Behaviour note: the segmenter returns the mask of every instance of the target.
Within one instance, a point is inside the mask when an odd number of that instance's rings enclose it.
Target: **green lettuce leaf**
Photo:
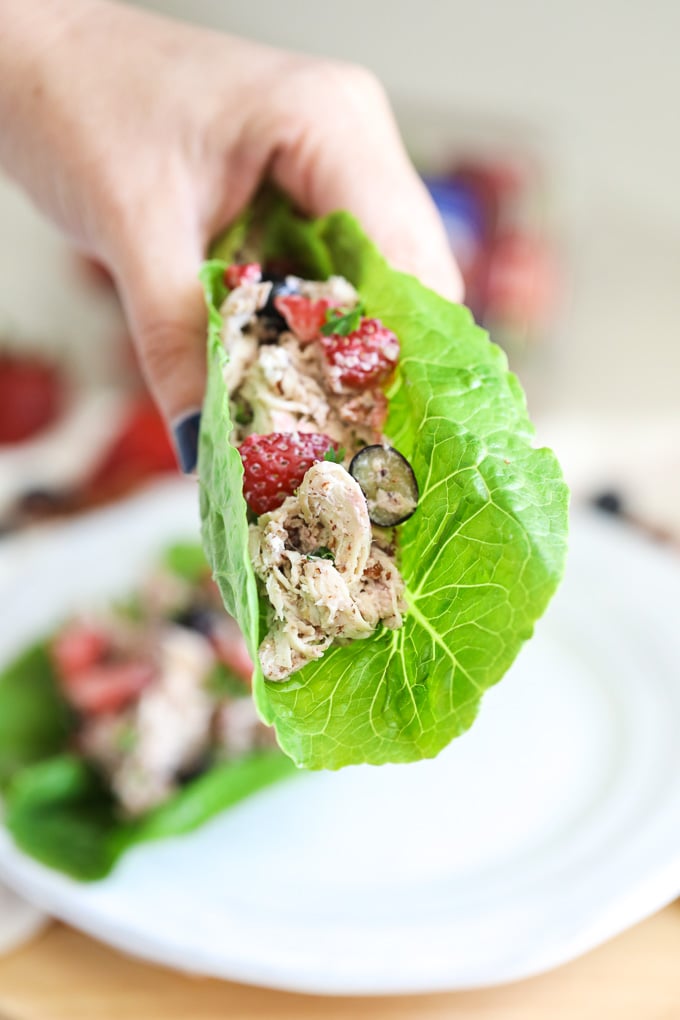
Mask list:
[[[294,766],[280,751],[275,749],[255,752],[236,760],[219,764],[186,785],[168,801],[138,820],[122,821],[115,802],[103,780],[83,758],[68,754],[51,758],[20,771],[5,793],[5,823],[17,845],[26,853],[45,864],[84,882],[106,878],[126,850],[141,843],[191,832],[208,820],[262,788],[291,774]]]
[[[435,755],[473,722],[483,693],[503,676],[542,614],[562,575],[566,549],[568,493],[552,451],[532,448],[532,430],[519,382],[508,372],[505,355],[473,321],[467,309],[449,303],[413,278],[391,269],[349,214],[337,213],[316,221],[302,220],[281,203],[259,227],[261,257],[294,260],[299,274],[322,279],[334,272],[353,282],[369,315],[381,318],[400,338],[402,352],[397,378],[390,390],[386,435],[412,464],[422,493],[418,511],[400,528],[401,571],[407,586],[408,614],[400,631],[379,630],[370,638],[330,650],[282,683],[267,682],[257,666],[253,694],[262,719],[275,726],[280,747],[301,767],[332,769],[355,763],[406,762]],[[247,523],[240,456],[229,440],[231,425],[223,370],[227,357],[219,338],[224,262],[211,261],[202,273],[212,323],[208,343],[209,377],[200,438],[199,472],[204,545],[228,611],[239,621],[255,661],[266,623],[247,549]]]
[[[36,644],[23,652],[4,672],[0,680],[0,791],[4,791],[16,773],[22,768],[60,751],[67,741],[74,726],[74,717],[59,693],[47,650],[43,644]]]
[[[164,568],[191,584],[198,584],[207,573],[208,567],[203,550],[199,544],[190,542],[176,542],[165,550],[161,562]]]

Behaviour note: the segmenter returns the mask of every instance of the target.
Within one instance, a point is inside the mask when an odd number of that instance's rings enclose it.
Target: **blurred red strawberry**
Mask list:
[[[19,442],[30,438],[53,423],[59,417],[65,402],[65,382],[57,368],[41,358],[0,353],[0,445]]]
[[[176,458],[164,421],[151,398],[145,395],[132,404],[122,429],[113,440],[108,450],[86,483],[83,499],[87,502],[99,502],[123,494],[149,477],[178,470]]]

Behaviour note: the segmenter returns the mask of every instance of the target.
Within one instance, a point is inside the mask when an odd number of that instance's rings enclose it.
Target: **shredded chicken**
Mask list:
[[[276,745],[275,733],[273,729],[264,726],[259,718],[252,697],[240,697],[224,703],[219,707],[214,724],[218,742],[224,749],[224,757],[230,760],[251,752],[255,749]]]
[[[327,425],[329,413],[329,405],[323,390],[313,377],[302,372],[297,362],[296,352],[282,345],[267,345],[261,347],[240,392],[253,411],[253,417],[248,430],[263,435],[271,432],[312,431],[324,431]]]
[[[130,815],[138,815],[164,801],[176,786],[177,776],[198,762],[206,747],[206,735],[209,731],[215,703],[203,683],[216,661],[210,643],[201,635],[179,627],[168,626],[159,638],[158,680],[144,692],[134,706],[123,715],[94,717],[84,728],[80,739],[83,750],[102,765],[110,775],[112,788],[121,804]],[[131,746],[126,746],[126,738],[129,733]]]
[[[279,509],[264,515],[250,530],[250,551],[256,573],[263,582],[274,611],[273,625],[260,647],[259,655],[265,677],[280,681],[307,662],[321,657],[333,640],[351,640],[369,637],[381,619],[390,627],[400,627],[403,608],[403,583],[394,562],[374,543],[365,499],[359,486],[342,466],[322,461],[309,468],[295,496],[288,497]],[[326,550],[332,560],[314,554]]]
[[[293,278],[302,294],[314,300],[318,300],[324,298],[329,300],[338,307],[351,309],[357,305],[359,298],[357,292],[350,282],[343,277],[335,275],[324,281],[315,281]]]
[[[258,310],[265,305],[271,287],[271,283],[260,283],[238,288],[230,292],[223,305],[221,311],[224,318],[224,331],[223,338],[226,349],[229,353],[229,360],[225,367],[224,376],[228,390],[231,394],[236,391],[246,375],[257,355],[258,348],[257,339],[248,333],[244,329]]]

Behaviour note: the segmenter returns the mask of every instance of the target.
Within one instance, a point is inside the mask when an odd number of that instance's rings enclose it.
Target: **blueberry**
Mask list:
[[[176,614],[173,618],[173,622],[182,627],[196,631],[206,636],[210,636],[215,626],[215,614],[212,610],[206,609],[200,605],[192,604]]]
[[[419,498],[418,486],[412,467],[403,455],[392,447],[375,444],[363,447],[353,458],[349,466],[349,472],[359,485],[367,501],[369,517],[373,524],[382,527],[393,527],[406,521],[416,510]]]
[[[298,289],[296,284],[288,282],[291,278],[278,275],[264,273],[263,281],[271,282],[272,286],[267,301],[257,314],[259,321],[259,327],[258,331],[262,342],[276,342],[280,333],[287,328],[287,324],[275,307],[274,302],[276,297],[297,293]]]
[[[203,752],[198,755],[193,761],[183,766],[177,773],[176,778],[179,785],[182,786],[190,783],[204,774],[211,768],[214,763],[214,756],[207,747]]]

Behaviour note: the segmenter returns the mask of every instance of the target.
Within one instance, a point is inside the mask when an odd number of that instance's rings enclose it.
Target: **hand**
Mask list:
[[[3,0],[0,60],[5,80],[0,98],[0,158],[40,205],[82,248],[108,265],[119,289],[148,381],[167,420],[174,427],[181,467],[192,471],[196,458],[195,440],[204,387],[205,310],[196,274],[211,240],[240,213],[264,179],[274,181],[307,213],[318,216],[342,207],[352,212],[394,265],[414,274],[452,300],[462,297],[461,281],[434,206],[407,157],[382,88],[370,73],[355,66],[318,60],[193,27],[99,0]]]

